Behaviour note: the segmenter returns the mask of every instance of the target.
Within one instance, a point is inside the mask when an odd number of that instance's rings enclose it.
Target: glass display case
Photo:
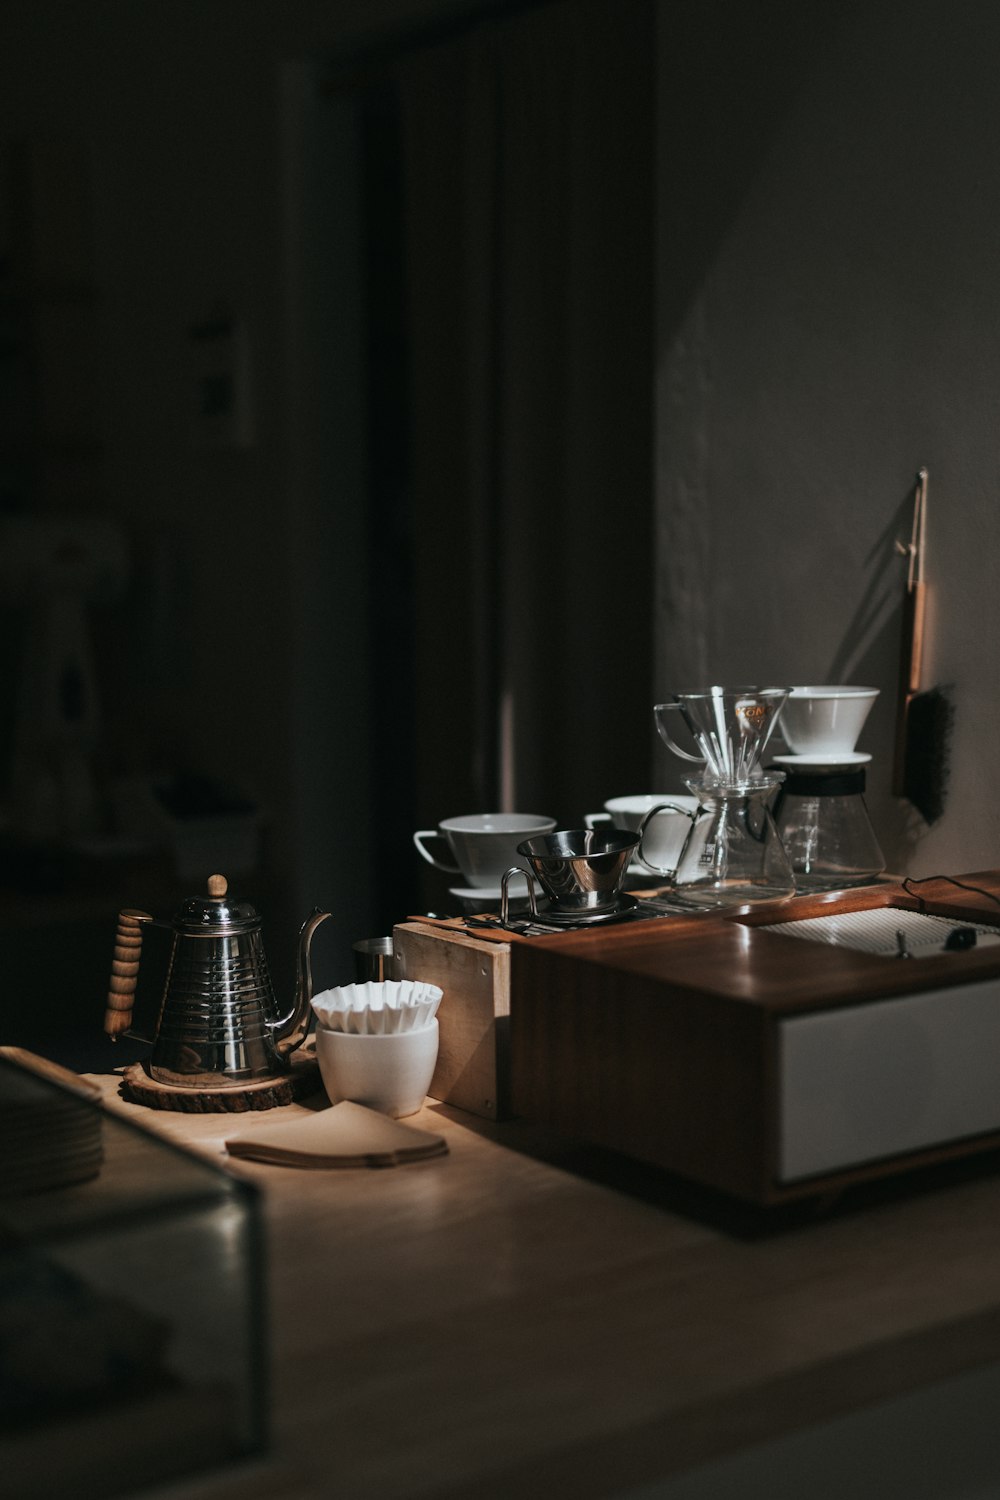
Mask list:
[[[258,1451],[266,1444],[266,1356],[263,1236],[258,1192],[251,1184],[232,1178],[214,1164],[103,1110],[95,1087],[17,1049],[0,1050],[0,1464],[21,1500],[58,1493],[85,1494],[98,1500]]]

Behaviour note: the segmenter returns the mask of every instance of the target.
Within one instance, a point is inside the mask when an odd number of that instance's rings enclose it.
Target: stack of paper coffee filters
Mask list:
[[[312,1007],[317,1019],[316,1052],[324,1087],[332,1105],[348,1099],[395,1118],[415,1113],[424,1104],[437,1060],[439,1036],[437,1010],[444,993],[436,986],[415,980],[384,980],[331,988],[313,997]]]

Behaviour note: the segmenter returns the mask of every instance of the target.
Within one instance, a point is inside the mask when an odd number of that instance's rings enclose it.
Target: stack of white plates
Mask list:
[[[12,1197],[70,1186],[87,1180],[99,1174],[103,1157],[101,1110],[87,1100],[100,1095],[82,1080],[74,1091],[47,1086],[31,1075],[5,1068],[0,1076],[0,1137],[4,1147],[0,1164],[0,1197]]]

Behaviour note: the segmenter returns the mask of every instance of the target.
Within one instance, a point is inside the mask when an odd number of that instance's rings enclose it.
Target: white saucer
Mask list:
[[[772,756],[771,760],[776,764],[794,769],[801,768],[823,768],[856,767],[870,763],[872,755],[862,752],[852,752],[845,754],[836,755],[826,754],[800,755],[789,754]]]

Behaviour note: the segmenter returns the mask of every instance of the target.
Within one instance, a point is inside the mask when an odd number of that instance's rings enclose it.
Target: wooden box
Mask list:
[[[987,935],[973,948],[905,959],[829,946],[770,929],[793,920],[859,911],[934,913],[983,925],[1000,924],[1000,873],[961,877],[983,895],[945,881],[871,886],[852,892],[542,937],[511,941],[511,1071],[513,1112],[576,1139],[611,1148],[744,1200],[766,1205],[838,1189],[855,1180],[1000,1146],[1000,950]]]
[[[429,1091],[431,1097],[489,1119],[502,1119],[509,1111],[509,1081],[510,945],[506,943],[476,939],[458,927],[410,922],[396,925],[393,932],[394,972],[398,978],[411,978],[438,985],[444,993],[439,1009],[439,1055]]]

